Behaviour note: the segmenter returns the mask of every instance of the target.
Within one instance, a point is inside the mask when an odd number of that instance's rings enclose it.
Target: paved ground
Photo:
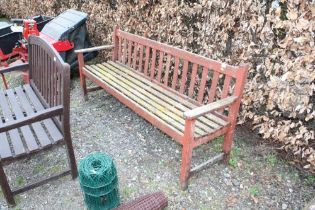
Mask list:
[[[235,142],[232,158],[229,165],[217,164],[199,173],[190,179],[189,189],[184,192],[179,189],[179,175],[181,155],[181,147],[171,139],[149,124],[104,91],[100,91],[90,94],[90,100],[85,103],[80,91],[78,77],[72,80],[71,105],[71,123],[72,135],[76,156],[78,160],[94,151],[100,151],[108,153],[114,157],[118,170],[120,186],[120,193],[123,203],[139,195],[158,190],[164,191],[169,199],[169,209],[190,209],[194,210],[203,209],[301,209],[315,196],[314,189],[315,177],[300,172],[290,166],[283,160],[279,159],[272,147],[265,144],[254,134],[242,127],[237,127]],[[18,204],[14,209],[85,209],[84,204],[78,181],[72,181],[67,177],[15,197]],[[5,168],[12,186],[19,186],[45,175],[59,171],[67,165],[64,148],[60,148],[44,154],[38,155],[34,159],[20,161]],[[193,156],[194,164],[200,163],[220,150],[220,145],[218,141],[205,145],[196,150]],[[0,209],[7,209],[6,203],[0,194]]]

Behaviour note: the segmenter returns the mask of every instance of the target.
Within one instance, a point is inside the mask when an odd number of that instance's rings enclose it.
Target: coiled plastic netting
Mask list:
[[[118,183],[117,172],[113,160],[109,155],[100,152],[96,152],[89,155],[80,161],[79,166],[79,173],[80,185],[84,195],[86,206],[91,210],[96,210],[103,209],[101,210],[111,209],[117,207],[120,203],[118,187]]]

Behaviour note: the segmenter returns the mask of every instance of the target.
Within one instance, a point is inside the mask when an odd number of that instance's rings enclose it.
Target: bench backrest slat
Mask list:
[[[241,96],[242,92],[235,89],[243,86],[237,82],[245,82],[243,78],[247,74],[248,67],[245,68],[237,66],[232,66],[195,54],[155,41],[126,32],[122,31],[115,27],[114,40],[118,40],[115,46],[116,60],[130,67],[139,73],[143,74],[153,81],[187,96],[200,104],[212,102],[216,100],[225,98],[231,95]]]

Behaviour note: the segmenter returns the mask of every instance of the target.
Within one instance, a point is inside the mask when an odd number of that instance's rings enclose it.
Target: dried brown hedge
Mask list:
[[[294,160],[302,164],[305,169],[315,172],[315,149],[314,134],[315,124],[314,97],[315,85],[315,50],[314,46],[315,22],[315,8],[314,1],[308,0],[251,1],[247,0],[215,0],[211,1],[203,0],[128,0],[68,0],[53,0],[49,1],[29,0],[0,0],[0,14],[4,14],[10,17],[24,17],[38,14],[55,15],[69,8],[75,8],[88,13],[90,17],[88,25],[93,42],[97,45],[111,42],[111,32],[114,25],[119,24],[122,29],[164,42],[216,59],[232,64],[247,62],[251,63],[251,68],[241,111],[240,123],[250,122],[265,139],[270,139],[282,145],[282,149],[294,155]]]

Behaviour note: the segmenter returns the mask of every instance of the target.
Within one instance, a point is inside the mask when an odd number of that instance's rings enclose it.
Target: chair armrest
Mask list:
[[[104,46],[100,46],[89,48],[75,50],[75,52],[76,54],[81,53],[91,52],[95,51],[104,50],[109,50],[114,48],[114,45],[102,45]]]
[[[226,107],[231,105],[236,101],[238,97],[234,96],[230,96],[230,97],[225,98],[214,102],[200,107],[195,108],[191,110],[184,112],[184,118],[187,119],[195,119],[199,117],[209,113]]]
[[[0,67],[0,72],[1,74],[10,72],[15,71],[25,71],[29,69],[29,64],[27,63],[23,63],[25,64],[21,64],[9,67],[1,68]]]
[[[19,119],[17,120],[13,120],[7,123],[2,124],[0,127],[0,133],[8,131],[12,129],[17,128],[36,122],[46,119],[51,118],[55,116],[60,115],[63,113],[63,106],[61,105],[54,107],[39,111],[38,112],[24,118]]]

